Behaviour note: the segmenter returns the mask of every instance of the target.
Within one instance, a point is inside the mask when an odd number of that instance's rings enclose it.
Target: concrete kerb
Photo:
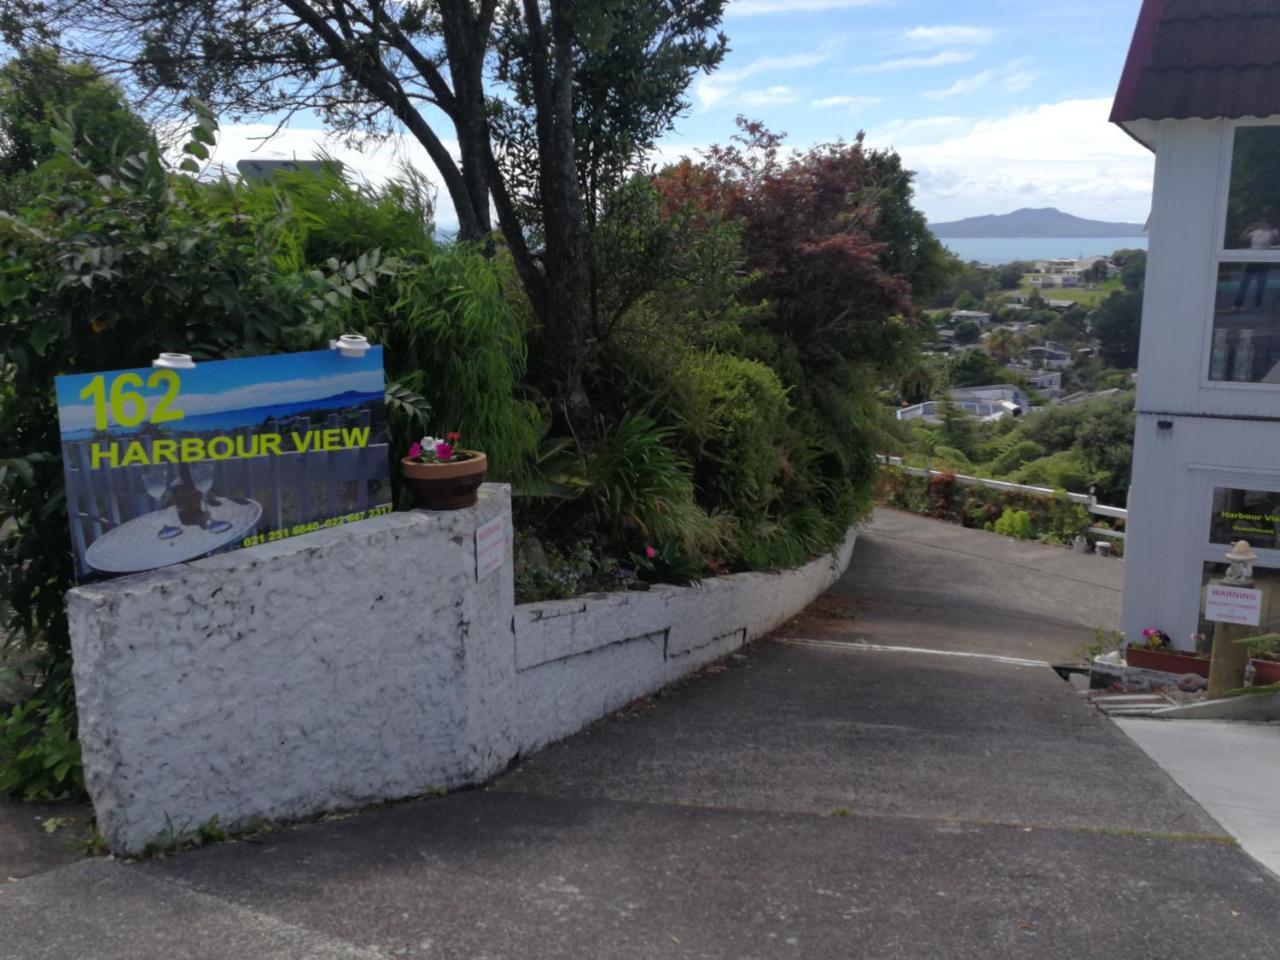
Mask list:
[[[796,614],[838,579],[851,560],[856,531],[835,551],[791,572],[732,575],[689,586],[514,606],[509,487],[486,484],[477,507],[448,513],[399,513],[128,578],[77,588],[68,595],[82,749],[87,784],[104,838],[118,852],[138,852],[152,839],[217,818],[228,830],[258,820],[292,820],[481,783],[522,754],[561,738],[761,636]],[[498,571],[479,577],[474,533],[480,526],[503,519],[505,559]]]

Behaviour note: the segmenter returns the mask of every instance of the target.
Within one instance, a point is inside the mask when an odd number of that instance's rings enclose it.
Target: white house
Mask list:
[[[1123,627],[1132,638],[1148,627],[1163,629],[1182,647],[1192,646],[1191,635],[1210,629],[1202,620],[1204,583],[1224,572],[1223,556],[1232,540],[1248,539],[1261,558],[1255,569],[1260,589],[1280,592],[1280,231],[1280,28],[1280,4],[1269,0],[1144,0],[1111,119],[1155,153],[1156,162],[1136,400],[1136,434],[1128,530]]]
[[[1056,400],[1061,394],[1063,375],[1060,371],[1031,373],[1026,378],[1028,388],[1042,395],[1045,399]]]
[[[989,325],[992,321],[992,314],[984,311],[960,310],[953,310],[949,317],[949,322],[956,324],[967,321],[974,322],[981,326]]]
[[[1052,342],[1047,342],[1043,345],[1028,347],[1026,353],[1029,361],[1038,368],[1059,370],[1071,366],[1073,360],[1071,351]]]
[[[1008,403],[1018,408],[1014,416],[1020,415],[1030,407],[1030,399],[1026,392],[1014,384],[1003,383],[951,389],[947,394],[955,402],[972,401],[986,401],[996,403]]]

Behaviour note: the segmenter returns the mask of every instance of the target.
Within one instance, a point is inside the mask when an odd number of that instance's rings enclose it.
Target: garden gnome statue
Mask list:
[[[1233,544],[1232,548],[1225,556],[1230,565],[1224,577],[1223,583],[1239,586],[1252,585],[1252,564],[1257,558],[1257,554],[1252,549],[1248,541],[1240,540]]]
[[[1229,690],[1243,686],[1248,659],[1248,648],[1239,641],[1248,635],[1249,628],[1238,624],[1221,622],[1215,624],[1207,697],[1212,700],[1221,697]],[[1230,563],[1221,583],[1231,587],[1249,588],[1253,586],[1252,562],[1258,558],[1247,541],[1241,540],[1234,543],[1224,558]]]

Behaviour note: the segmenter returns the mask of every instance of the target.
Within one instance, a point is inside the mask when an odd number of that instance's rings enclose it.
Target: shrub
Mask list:
[[[1024,465],[1045,456],[1046,452],[1044,447],[1032,440],[1018,440],[992,460],[986,468],[993,476],[1002,477],[1018,469]]]
[[[994,525],[994,531],[1000,535],[1012,537],[1019,539],[1033,539],[1034,535],[1031,517],[1027,511],[1006,508]]]
[[[694,479],[702,502],[709,508],[730,512],[748,524],[761,520],[778,496],[790,405],[776,373],[758,361],[719,352],[692,353],[669,375],[670,401],[664,413],[671,418],[694,468]]]
[[[1088,472],[1074,451],[1062,451],[1027,463],[1008,476],[1011,481],[1025,485],[1045,487],[1073,492],[1087,492],[1090,485]]]

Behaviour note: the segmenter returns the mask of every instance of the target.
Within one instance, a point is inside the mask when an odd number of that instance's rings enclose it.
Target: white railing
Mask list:
[[[1011,482],[965,475],[948,471],[930,470],[905,466],[901,457],[879,455],[878,459],[882,464],[895,467],[912,476],[930,478],[952,473],[956,482],[965,485],[981,486],[995,490],[1013,493],[1024,493],[1048,497],[1060,494],[1056,489],[1019,484]],[[1127,521],[1127,509],[1099,504],[1093,495],[1066,492],[1065,496],[1072,502],[1083,505],[1091,515]],[[1105,527],[1091,526],[1088,531],[1094,535],[1121,540],[1125,539],[1125,533]]]

